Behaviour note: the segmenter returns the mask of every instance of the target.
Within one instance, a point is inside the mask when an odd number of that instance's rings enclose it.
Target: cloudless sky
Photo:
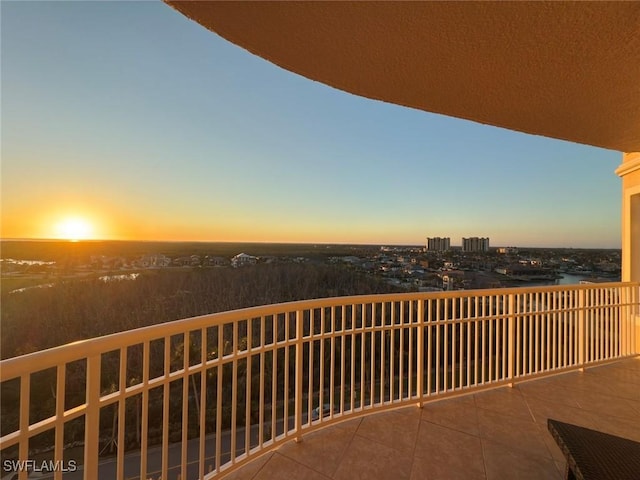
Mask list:
[[[111,239],[405,244],[423,244],[427,236],[449,236],[457,246],[463,236],[489,236],[493,245],[620,248],[620,180],[613,171],[621,162],[621,153],[491,127],[354,96],[285,71],[220,38],[161,2],[22,2],[1,1],[2,160],[2,238],[48,238],[56,236],[55,225],[70,217],[83,218],[93,225],[93,236]]]

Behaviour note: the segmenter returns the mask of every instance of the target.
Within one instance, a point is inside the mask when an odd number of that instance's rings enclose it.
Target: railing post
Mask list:
[[[633,322],[633,333],[632,354],[640,354],[640,298],[640,286],[636,283],[633,288],[633,296],[632,294],[633,302],[632,314]]]
[[[508,361],[508,378],[510,381],[509,386],[514,387],[516,356],[516,319],[515,321],[516,309],[515,294],[512,293],[508,295],[508,306],[507,310],[509,335],[508,340],[508,350],[509,354]]]
[[[295,409],[295,427],[296,431],[295,442],[302,442],[302,424],[303,394],[303,377],[304,373],[303,362],[303,336],[304,332],[303,325],[304,315],[302,310],[296,310],[296,347],[295,354],[296,358],[295,371],[295,397],[294,401]]]
[[[424,301],[420,298],[417,302],[417,348],[417,364],[416,368],[417,372],[417,382],[416,387],[418,398],[417,407],[422,408],[424,404],[423,400],[424,396],[424,317]]]
[[[85,431],[84,454],[84,480],[92,480],[98,478],[98,465],[100,410],[99,403],[100,391],[101,355],[95,355],[87,358],[86,392]]]
[[[634,283],[624,288],[625,293],[621,315],[621,320],[626,334],[622,341],[625,355],[632,355],[640,353],[640,323],[639,298],[640,289],[638,283]]]
[[[580,366],[580,372],[584,371],[586,342],[586,331],[585,300],[585,290],[581,288],[578,292],[578,331],[577,335],[578,347],[578,363]]]
[[[30,399],[31,373],[25,373],[20,378],[20,389],[19,412],[19,427],[20,431],[19,452],[19,460],[24,461],[28,461],[29,451],[29,439],[28,434],[30,419],[31,401]],[[18,474],[20,480],[28,478],[26,471],[22,471]]]
[[[629,304],[631,293],[630,287],[623,286],[617,289],[619,293],[617,297],[617,320],[620,326],[618,334],[618,352],[619,356],[624,356],[629,354],[629,344],[630,336],[629,336],[631,320]]]

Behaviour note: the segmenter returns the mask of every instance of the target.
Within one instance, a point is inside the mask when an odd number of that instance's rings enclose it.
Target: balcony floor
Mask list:
[[[564,458],[548,431],[546,423],[548,417],[640,441],[640,356],[615,363],[517,384],[512,388],[506,387],[426,404],[423,409],[409,407],[350,420],[306,435],[301,443],[290,442],[234,472],[228,477],[235,480],[304,479],[311,480],[396,479],[561,479],[565,468]]]

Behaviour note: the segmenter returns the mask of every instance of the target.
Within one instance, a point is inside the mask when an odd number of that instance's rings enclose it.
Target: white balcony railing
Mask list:
[[[232,470],[289,439],[300,440],[303,434],[331,423],[372,412],[493,387],[637,354],[640,350],[638,340],[639,283],[610,284],[360,296],[304,301],[259,307],[180,320],[75,343],[3,361],[0,365],[2,388],[2,458],[19,461],[52,460],[56,478],[182,478],[209,478]],[[63,472],[76,464],[79,472]]]

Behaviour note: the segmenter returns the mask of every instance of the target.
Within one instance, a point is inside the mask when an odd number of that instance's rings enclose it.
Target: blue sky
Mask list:
[[[2,2],[2,236],[6,238],[53,237],[55,223],[67,217],[82,217],[92,224],[95,237],[115,239],[420,244],[429,236],[449,236],[457,246],[463,236],[490,236],[492,245],[593,247],[620,248],[620,180],[613,171],[621,162],[621,153],[491,127],[354,96],[285,71],[224,40],[160,2]]]

